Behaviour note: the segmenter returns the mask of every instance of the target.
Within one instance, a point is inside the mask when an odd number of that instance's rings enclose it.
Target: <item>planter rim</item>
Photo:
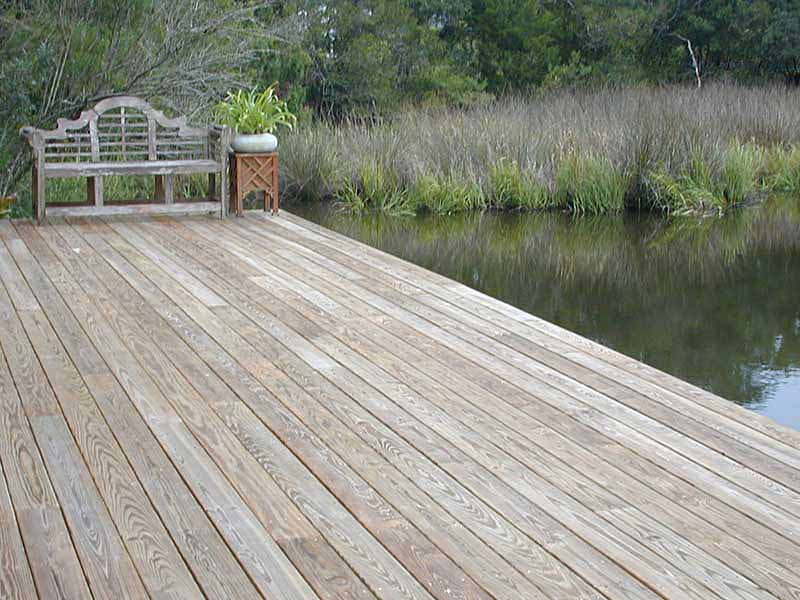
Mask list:
[[[246,134],[236,133],[232,141],[231,145],[236,152],[243,153],[259,153],[274,152],[278,146],[278,139],[273,133]]]

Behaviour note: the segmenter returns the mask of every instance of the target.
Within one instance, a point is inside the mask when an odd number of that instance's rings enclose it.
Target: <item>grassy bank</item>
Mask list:
[[[356,212],[373,209],[396,213],[439,212],[491,209],[553,209],[592,214],[618,212],[628,208],[683,213],[723,213],[735,206],[756,201],[772,191],[800,195],[800,90],[780,87],[749,88],[731,84],[719,84],[700,90],[689,88],[632,88],[573,93],[563,92],[532,98],[507,99],[468,109],[411,110],[375,123],[313,124],[282,139],[281,161],[283,193],[290,199],[331,199]]]

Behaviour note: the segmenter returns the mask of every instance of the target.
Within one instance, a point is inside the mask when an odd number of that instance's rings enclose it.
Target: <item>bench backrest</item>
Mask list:
[[[170,119],[141,99],[128,96],[108,98],[99,102],[95,107],[83,112],[76,120],[58,119],[57,128],[51,131],[37,131],[44,147],[44,163],[204,159],[209,157],[209,129],[187,126],[185,117]]]

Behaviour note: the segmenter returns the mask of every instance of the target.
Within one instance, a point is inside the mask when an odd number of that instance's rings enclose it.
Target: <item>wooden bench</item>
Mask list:
[[[20,133],[27,138],[33,150],[32,187],[37,222],[46,217],[45,183],[47,178],[87,177],[87,201],[82,204],[50,203],[48,214],[62,216],[192,212],[218,212],[222,216],[227,215],[229,198],[228,151],[231,133],[229,128],[217,126],[202,128],[187,125],[185,117],[170,119],[143,100],[135,97],[121,96],[104,99],[93,108],[85,111],[75,120],[59,119],[56,129],[48,131],[25,126]],[[155,202],[104,204],[103,177],[116,175],[155,175]],[[207,174],[209,179],[208,198],[204,201],[175,202],[174,180],[175,175]],[[215,197],[216,175],[220,176],[219,195]]]

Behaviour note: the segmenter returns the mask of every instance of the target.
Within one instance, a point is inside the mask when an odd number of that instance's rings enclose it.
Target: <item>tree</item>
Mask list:
[[[575,13],[562,3],[537,0],[473,0],[465,34],[469,37],[475,49],[475,61],[479,76],[487,82],[489,90],[499,93],[508,90],[524,90],[541,84],[552,68],[570,61],[574,50],[578,49]]]
[[[302,39],[299,45],[282,49],[282,56],[271,56],[266,59],[271,65],[265,68],[271,73],[287,57],[301,65],[288,87],[302,89],[306,100],[318,114],[335,117],[355,113],[378,114],[408,102],[430,101],[435,98],[444,98],[449,102],[458,103],[480,92],[481,87],[451,55],[447,46],[440,36],[444,22],[451,19],[442,12],[444,5],[396,0],[306,0],[295,3],[290,9],[297,16]]]
[[[760,58],[765,64],[767,77],[772,76],[782,77],[787,83],[800,85],[800,3],[796,0],[778,0],[761,39]]]
[[[164,0],[30,0],[10,3],[0,16],[0,80],[5,95],[0,110],[0,195],[9,193],[28,166],[28,153],[19,137],[18,130],[23,124],[50,128],[58,117],[72,117],[88,105],[105,96],[124,93],[144,96],[164,109],[191,115],[205,109],[232,87],[251,84],[248,69],[263,41],[271,37],[271,31],[255,22],[254,11],[258,5],[224,0],[195,0],[191,2],[169,2]]]

